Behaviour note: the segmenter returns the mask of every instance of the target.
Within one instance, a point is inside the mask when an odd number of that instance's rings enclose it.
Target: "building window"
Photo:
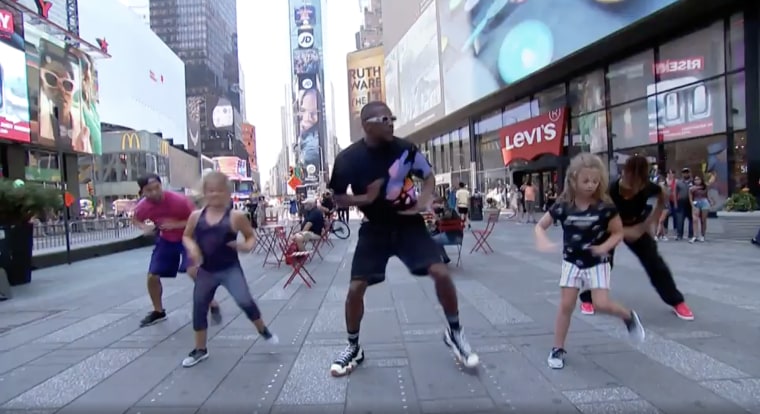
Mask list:
[[[501,120],[502,116],[501,110],[497,111],[497,112],[486,115],[476,122],[475,127],[477,134],[484,134],[491,131],[496,131],[502,127],[503,125]]]
[[[607,113],[604,109],[596,112],[588,113],[574,117],[571,121],[572,146],[579,152],[606,153],[608,147],[607,134]]]
[[[56,153],[38,150],[27,150],[25,153],[26,157],[25,162],[25,180],[46,183],[59,183],[62,181],[58,155]]]
[[[650,140],[649,135],[649,124],[648,126],[647,99],[642,99],[626,104],[609,109],[612,135],[612,145],[615,150],[640,146],[655,143],[657,140]]]
[[[452,147],[452,171],[458,171],[467,168],[463,163],[462,150],[462,143],[459,135],[459,131],[458,129],[451,132],[450,136]]]
[[[654,67],[658,80],[658,92],[664,88],[670,89],[679,84],[693,83],[698,80],[710,78],[723,74],[725,70],[724,24],[722,19],[706,28],[705,28],[666,43],[659,47],[659,59]],[[667,86],[662,84],[667,82]]]
[[[462,163],[463,169],[470,169],[470,165],[472,161],[471,157],[470,148],[470,144],[469,129],[466,125],[465,127],[460,128],[459,133],[461,141]]]
[[[730,18],[729,31],[729,42],[727,50],[727,65],[729,70],[744,68],[745,64],[744,53],[745,46],[744,41],[744,19],[742,13],[737,13]]]
[[[672,83],[663,80],[657,84],[658,91],[663,91],[648,99],[649,134],[652,139],[664,142],[724,132],[726,128],[725,116],[726,112],[726,100],[725,77],[704,81],[699,81],[683,86],[678,86],[693,79],[688,77]]]
[[[733,130],[741,130],[746,129],[746,119],[745,72],[740,72],[728,76],[728,87],[731,92],[731,102],[730,109],[732,116]]]
[[[547,113],[555,109],[566,106],[566,91],[565,84],[562,83],[535,94],[534,99],[537,103],[538,111],[532,111],[532,116],[537,116],[541,114]]]
[[[713,210],[721,209],[725,202],[728,192],[728,179],[729,172],[727,158],[727,140],[725,134],[721,134],[708,137],[693,139],[675,143],[668,143],[664,144],[665,154],[665,167],[660,170],[671,169],[679,171],[683,168],[689,168],[694,176],[701,176],[708,185],[708,196],[713,203]],[[741,177],[733,177],[736,179]]]
[[[653,67],[654,67],[654,54],[653,50],[649,50],[630,57],[609,66],[606,77],[607,81],[607,88],[609,92],[610,105],[617,105],[638,99],[647,96],[647,91],[655,82]]]
[[[733,161],[733,170],[730,177],[733,184],[734,191],[739,191],[748,186],[747,173],[748,169],[747,165],[746,150],[746,131],[742,131],[734,134]]]
[[[600,69],[572,80],[569,85],[569,102],[571,109],[571,115],[575,116],[604,109],[605,107],[605,83],[604,72]]]

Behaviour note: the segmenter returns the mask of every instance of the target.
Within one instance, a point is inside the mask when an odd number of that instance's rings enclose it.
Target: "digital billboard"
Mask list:
[[[612,34],[635,22],[676,2],[676,0],[512,0],[490,1],[436,0],[433,5],[424,0],[383,0],[383,11],[394,10],[394,22],[384,22],[384,44],[386,48],[386,100],[399,118],[397,129],[400,135],[409,134],[445,115],[450,114],[488,95],[519,81],[551,64]],[[430,32],[436,34],[436,57],[428,53]],[[436,17],[429,17],[430,10],[435,10]]]
[[[350,127],[350,137],[352,142],[362,139],[363,133],[360,117],[360,112],[363,106],[372,101],[385,101],[384,82],[384,55],[383,46],[351,52],[347,56],[347,72]]]
[[[161,133],[164,138],[172,138],[176,144],[188,144],[185,86],[185,66],[181,59],[130,9],[117,1],[89,0],[78,0],[80,37],[93,44],[98,44],[98,40],[104,40],[108,45],[110,58],[97,60],[97,83],[98,113],[101,122],[128,128]]]
[[[297,154],[297,161],[306,173],[303,181],[308,184],[316,184],[323,175],[325,138],[324,95],[323,38],[322,27],[321,4],[319,0],[288,0],[293,17],[290,21],[291,41],[291,63],[294,78],[294,111],[297,115],[295,122],[297,138],[296,144]]]
[[[20,14],[13,10],[0,8],[0,139],[30,143],[30,120],[23,34],[23,20]]]

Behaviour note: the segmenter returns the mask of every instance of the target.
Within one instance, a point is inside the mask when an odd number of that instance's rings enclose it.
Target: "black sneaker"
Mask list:
[[[336,360],[332,364],[330,369],[332,376],[337,377],[348,375],[356,367],[364,361],[364,352],[360,345],[356,344],[349,344],[344,351],[342,351]]]
[[[158,312],[156,311],[152,311],[142,319],[140,323],[140,327],[144,327],[152,325],[163,321],[167,319],[167,315],[165,311]]]
[[[444,333],[444,343],[451,349],[458,361],[468,368],[475,368],[479,363],[479,358],[477,354],[473,352],[462,330],[452,331],[448,326]]]
[[[556,348],[552,348],[547,360],[548,366],[553,369],[561,369],[564,367],[565,359],[565,355],[568,353],[562,348],[558,348],[554,347]]]
[[[208,358],[209,354],[206,349],[193,349],[188,355],[182,362],[182,366],[188,368],[196,365],[207,358]]]
[[[215,307],[210,307],[210,314],[212,322],[217,325],[222,323],[222,316],[221,311],[219,306],[213,306]]]

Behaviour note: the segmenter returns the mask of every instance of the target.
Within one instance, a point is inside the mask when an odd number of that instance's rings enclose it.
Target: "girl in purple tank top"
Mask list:
[[[233,210],[228,206],[231,196],[229,179],[223,174],[218,172],[211,172],[204,176],[202,186],[206,205],[203,209],[194,211],[188,220],[183,237],[183,243],[193,264],[199,267],[193,294],[193,328],[195,332],[195,347],[182,362],[183,367],[192,367],[208,357],[207,342],[207,315],[216,290],[219,286],[224,286],[240,308],[252,322],[261,336],[269,343],[278,343],[277,335],[272,334],[262,320],[261,313],[250,292],[238,256],[238,251],[249,252],[255,247],[256,237],[249,221],[243,212]],[[243,243],[237,240],[238,231],[245,237]]]

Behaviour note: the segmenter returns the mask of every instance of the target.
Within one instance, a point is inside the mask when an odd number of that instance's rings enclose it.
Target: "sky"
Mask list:
[[[289,67],[290,55],[290,37],[289,24],[293,16],[287,1],[242,0],[237,2],[239,58],[245,78],[246,119],[256,127],[257,149],[259,169],[263,181],[267,180],[269,171],[275,164],[282,144],[281,107],[290,102],[285,100],[285,85],[293,80]],[[336,132],[340,147],[346,146],[350,142],[349,131],[348,96],[346,72],[346,54],[355,50],[355,34],[361,24],[362,17],[357,0],[325,0],[323,36],[325,75],[325,89],[329,92],[329,83],[333,83],[334,88]],[[329,95],[325,105],[329,113],[330,109]]]

